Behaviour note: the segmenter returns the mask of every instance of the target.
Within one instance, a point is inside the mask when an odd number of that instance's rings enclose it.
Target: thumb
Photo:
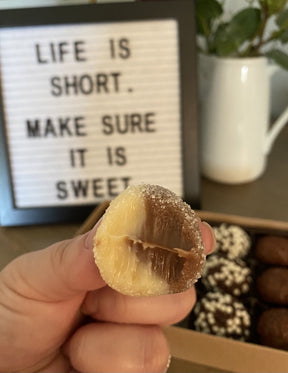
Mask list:
[[[45,249],[26,254],[17,258],[5,267],[1,274],[1,278],[8,286],[27,298],[45,301],[60,301],[74,296],[80,293],[85,293],[90,290],[95,290],[106,285],[100,275],[95,263],[93,255],[93,238],[96,232],[98,223],[92,230],[81,236],[56,243]]]

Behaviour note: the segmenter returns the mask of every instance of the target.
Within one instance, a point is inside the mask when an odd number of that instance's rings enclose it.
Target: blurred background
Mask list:
[[[279,68],[279,72],[274,75],[272,80],[271,93],[271,108],[272,116],[275,117],[279,115],[287,105],[288,97],[288,73],[280,69]],[[0,9],[18,8],[40,6],[54,6],[61,5],[82,4],[86,4],[94,1],[88,0],[18,0],[0,0]],[[236,11],[241,9],[242,7],[247,6],[248,0],[236,0],[230,1],[225,0],[227,1],[223,1],[225,8],[227,16],[228,17]],[[123,0],[98,0],[99,3],[112,2],[123,2]],[[272,21],[268,28],[268,31],[273,28],[273,23]],[[288,53],[288,46],[282,47],[284,46],[279,45],[280,48],[285,48]],[[134,0],[125,0],[126,2],[129,1],[136,1]]]

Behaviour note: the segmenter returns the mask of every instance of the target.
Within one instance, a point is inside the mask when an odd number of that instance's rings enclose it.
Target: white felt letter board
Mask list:
[[[186,172],[189,168],[185,140],[189,134],[183,122],[187,114],[192,121],[193,115],[183,112],[184,93],[183,84],[183,47],[180,42],[183,31],[181,17],[166,15],[167,10],[161,15],[162,5],[158,3],[153,17],[153,4],[112,4],[120,10],[114,18],[109,15],[112,5],[45,8],[48,13],[54,10],[51,20],[36,23],[34,17],[38,14],[45,15],[43,8],[22,11],[29,16],[26,24],[3,25],[0,29],[0,60],[3,133],[5,137],[2,154],[6,160],[8,173],[5,180],[9,182],[13,218],[7,218],[7,211],[2,207],[1,224],[25,223],[25,210],[28,224],[37,218],[40,222],[53,221],[53,208],[57,217],[63,207],[75,213],[77,207],[94,205],[115,197],[131,184],[150,183],[163,185],[185,198],[187,191]],[[195,108],[195,96],[191,87],[190,91],[190,105]],[[188,150],[192,164],[197,152]],[[190,130],[194,128],[196,123],[190,122]],[[196,147],[197,143],[194,139],[190,146]],[[150,7],[150,17],[144,14]],[[49,218],[45,217],[45,210],[49,212]],[[21,217],[16,220],[17,210]],[[191,56],[193,51],[191,34]],[[54,221],[62,220],[55,216]],[[69,215],[63,213],[64,219]]]

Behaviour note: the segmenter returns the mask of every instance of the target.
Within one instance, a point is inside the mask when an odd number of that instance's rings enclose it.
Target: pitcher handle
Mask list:
[[[277,120],[274,122],[266,137],[266,143],[265,150],[265,154],[268,154],[271,150],[273,144],[276,138],[282,129],[288,122],[288,107],[287,107]]]
[[[273,124],[269,131],[268,131],[265,142],[265,154],[267,154],[270,152],[276,138],[285,125],[288,121],[288,107],[287,107]],[[279,71],[279,67],[275,64],[271,64],[267,66],[268,74],[270,78],[278,71]]]

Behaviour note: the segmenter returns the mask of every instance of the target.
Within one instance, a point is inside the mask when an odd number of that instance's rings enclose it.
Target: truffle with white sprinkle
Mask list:
[[[248,253],[251,247],[251,239],[247,232],[239,226],[235,225],[229,225],[224,223],[219,226],[214,228],[214,232],[216,240],[216,248],[215,252],[221,253],[225,255],[231,259],[240,258],[244,258]]]
[[[198,331],[223,337],[246,341],[250,335],[250,325],[251,323],[250,316],[243,304],[230,295],[217,292],[209,292],[199,301],[197,303],[194,309],[195,320],[194,325],[195,329]]]
[[[209,290],[218,290],[229,293],[231,295],[238,297],[248,293],[252,282],[251,269],[241,260],[233,261],[224,257],[216,255],[208,257],[202,276],[202,282],[205,287]]]

